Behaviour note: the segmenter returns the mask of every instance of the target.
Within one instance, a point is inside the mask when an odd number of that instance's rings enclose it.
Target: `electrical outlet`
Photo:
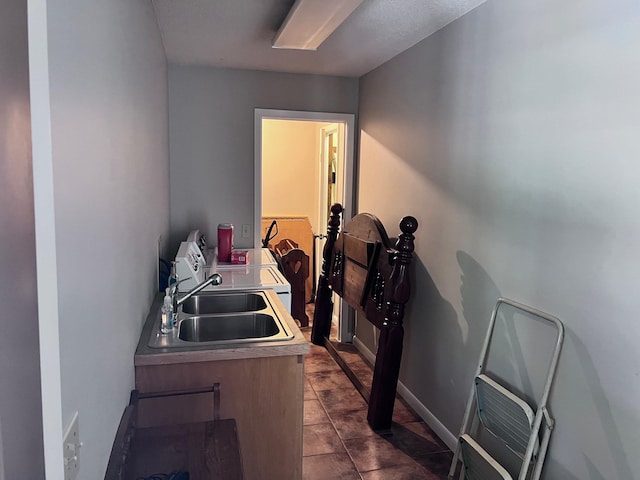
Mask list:
[[[243,238],[247,238],[250,237],[251,233],[251,228],[250,224],[243,224],[242,227],[242,236]]]
[[[73,480],[77,477],[79,469],[80,447],[81,449],[82,444],[79,439],[79,425],[78,412],[75,412],[70,423],[67,428],[64,435],[63,440],[64,477],[64,480]]]

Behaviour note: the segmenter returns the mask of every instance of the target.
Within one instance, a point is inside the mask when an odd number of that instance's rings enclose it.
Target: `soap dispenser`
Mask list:
[[[174,315],[172,302],[172,298],[170,292],[170,288],[166,288],[165,295],[161,312],[161,334],[167,334],[173,331],[174,324]]]

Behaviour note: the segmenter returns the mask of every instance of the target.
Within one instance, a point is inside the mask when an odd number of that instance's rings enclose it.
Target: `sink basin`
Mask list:
[[[265,309],[267,306],[265,299],[260,294],[248,292],[241,292],[237,293],[201,294],[192,296],[182,304],[182,311],[186,314],[212,314],[242,312],[253,312]]]
[[[179,331],[179,339],[190,342],[206,342],[255,338],[259,339],[279,334],[279,329],[275,320],[271,315],[256,313],[239,314],[219,316],[200,316],[190,317],[180,322]]]
[[[184,302],[178,312],[178,328],[165,335],[160,332],[160,311],[149,336],[148,346],[154,348],[181,348],[185,350],[193,349],[222,348],[227,345],[245,344],[292,340],[294,337],[282,315],[288,314],[281,305],[272,303],[270,296],[277,296],[273,292],[256,291],[252,292],[208,292],[194,295]]]

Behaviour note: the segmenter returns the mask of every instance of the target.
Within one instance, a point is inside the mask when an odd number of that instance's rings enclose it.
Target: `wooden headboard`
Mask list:
[[[371,390],[368,396],[369,409],[367,419],[373,430],[389,430],[391,424],[401,357],[404,332],[403,326],[404,308],[410,296],[408,269],[412,259],[414,233],[418,226],[417,220],[409,215],[400,221],[400,233],[394,249],[390,244],[389,238],[382,224],[375,216],[365,213],[356,215],[342,230],[338,236],[342,206],[336,203],[331,209],[326,243],[323,252],[323,264],[318,283],[311,341],[317,345],[328,345],[327,339],[330,331],[333,306],[331,298],[333,291],[361,314],[359,318],[364,318],[380,329],[380,334]]]

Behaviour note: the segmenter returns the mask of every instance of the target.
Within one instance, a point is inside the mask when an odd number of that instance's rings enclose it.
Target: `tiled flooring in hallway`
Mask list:
[[[400,398],[396,400],[391,433],[382,436],[370,429],[366,421],[367,404],[325,348],[313,345],[305,361],[306,380],[304,402],[303,480],[381,480],[446,479],[453,453],[436,436],[424,422]],[[342,353],[348,357],[348,363],[364,384],[370,385],[372,373],[370,365],[355,351]],[[308,340],[311,327],[301,329]]]

